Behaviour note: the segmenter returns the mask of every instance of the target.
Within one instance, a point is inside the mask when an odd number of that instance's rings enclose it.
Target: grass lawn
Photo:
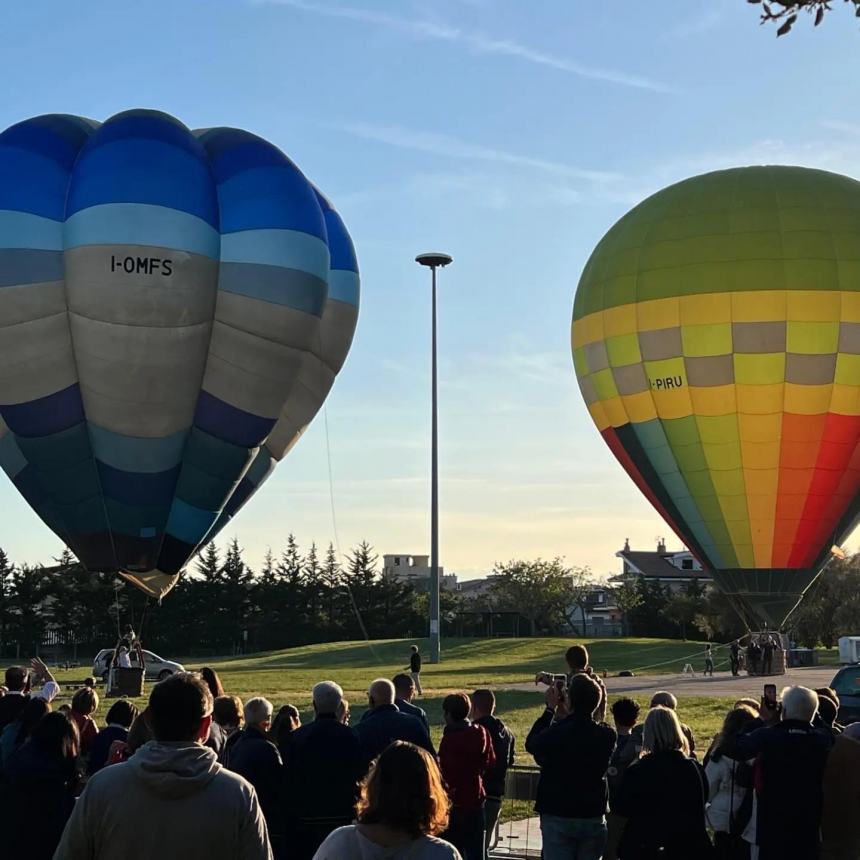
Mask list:
[[[375,677],[389,677],[406,667],[411,640],[383,640],[370,643],[338,642],[230,658],[214,658],[206,661],[217,670],[227,691],[244,699],[263,694],[277,706],[293,703],[310,719],[310,690],[318,680],[334,679],[346,690],[355,723],[365,708],[367,686]],[[482,686],[498,687],[531,681],[538,670],[564,671],[563,654],[572,641],[566,638],[445,640],[442,664],[425,666],[421,679],[427,693],[420,703],[427,711],[437,740],[441,732],[441,701],[446,693],[457,690],[469,691]],[[673,640],[624,638],[586,642],[594,668],[612,674],[624,669],[639,669],[649,665],[648,672],[679,672],[689,655],[702,650],[704,644]],[[543,699],[536,690],[498,690],[498,713],[510,725],[519,738],[524,739],[533,720],[539,715]],[[685,699],[682,708],[682,719],[690,724],[698,738],[712,737],[730,701],[701,697]],[[59,682],[79,682],[88,670],[86,668],[57,672]],[[182,661],[189,668],[199,668],[201,664],[193,661]],[[103,716],[106,709],[104,703],[98,712]],[[426,642],[417,642],[425,651]],[[523,751],[523,762],[529,760]]]
[[[310,690],[317,681],[331,679],[342,685],[351,704],[352,724],[357,723],[366,705],[366,688],[375,677],[390,677],[406,667],[411,640],[384,640],[370,643],[338,642],[230,658],[213,658],[206,662],[218,671],[226,691],[244,699],[264,694],[277,707],[289,703],[299,708],[305,721],[312,718]],[[517,736],[517,764],[534,764],[524,748],[525,737],[544,706],[540,689],[516,690],[502,689],[507,685],[531,681],[538,670],[564,672],[563,653],[573,640],[564,638],[445,640],[441,665],[426,665],[421,676],[426,695],[417,702],[428,712],[434,743],[438,744],[442,730],[441,701],[448,692],[486,686],[497,688],[497,712]],[[611,674],[626,669],[677,674],[690,655],[702,651],[705,643],[629,638],[586,642],[594,669]],[[682,697],[679,703],[679,717],[691,727],[703,754],[734,698]],[[79,682],[91,670],[86,667],[56,673],[61,684]],[[505,804],[504,819],[519,818],[532,814],[529,804]],[[96,719],[102,725],[110,700],[101,703]],[[200,668],[200,661],[180,660],[188,668]],[[635,695],[644,711],[648,703],[648,696]],[[426,642],[416,641],[426,654]],[[69,699],[65,688],[60,703]],[[145,698],[136,703],[145,707]]]

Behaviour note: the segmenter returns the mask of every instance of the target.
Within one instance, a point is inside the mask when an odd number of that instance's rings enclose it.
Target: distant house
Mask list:
[[[688,549],[673,551],[667,550],[665,539],[659,538],[656,551],[631,550],[629,541],[625,541],[624,548],[616,553],[616,557],[622,560],[622,573],[610,578],[610,582],[618,584],[641,577],[648,581],[655,581],[674,594],[683,591],[691,582],[697,582],[706,588],[713,586],[713,578],[708,571],[704,570]]]
[[[431,573],[430,557],[426,555],[396,554],[385,554],[383,558],[383,566],[382,573],[383,577],[410,584],[418,590],[423,591],[429,590],[429,585]],[[441,587],[446,590],[456,590],[458,586],[457,574],[445,574],[444,567],[439,568]]]
[[[596,585],[586,596],[584,607],[575,606],[569,609],[570,620],[580,635],[597,637],[622,635],[622,614],[615,602],[612,588],[602,585]],[[585,617],[584,630],[583,627],[583,608]]]

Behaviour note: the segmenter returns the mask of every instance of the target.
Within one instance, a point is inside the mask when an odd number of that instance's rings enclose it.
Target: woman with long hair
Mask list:
[[[44,699],[38,697],[29,699],[17,719],[6,726],[0,735],[0,766],[7,762],[13,754],[29,737],[35,725],[47,714],[52,710],[50,704]]]
[[[649,711],[643,726],[643,757],[625,772],[615,805],[615,812],[625,821],[617,853],[620,860],[648,860],[658,857],[662,860],[702,860],[713,857],[713,848],[706,830],[705,808],[708,798],[707,780],[702,766],[689,756],[689,746],[675,711],[658,705]]]
[[[361,786],[360,798],[356,808],[357,824],[339,828],[329,835],[314,855],[314,860],[418,860],[462,860],[459,852],[449,843],[435,837],[447,828],[450,803],[442,784],[440,771],[434,759],[424,750],[410,743],[395,741],[379,755]]]
[[[225,692],[221,681],[216,671],[209,667],[203,667],[199,673],[209,688],[213,698],[213,700],[224,696]]]
[[[750,819],[752,808],[752,797],[747,796],[752,786],[752,767],[735,753],[737,738],[748,730],[756,718],[755,711],[742,705],[729,711],[725,718],[722,729],[715,741],[705,768],[709,786],[710,805],[707,814],[709,824],[714,831],[716,852],[720,860],[747,860],[750,856],[750,845],[742,839],[742,835]]]
[[[28,741],[14,753],[5,767],[0,796],[0,830],[3,834],[2,857],[26,857],[30,860],[51,860],[72,809],[78,783],[77,760],[79,753],[79,739],[76,725],[60,712],[47,713],[33,726]]]
[[[94,740],[98,733],[98,728],[92,716],[97,711],[99,704],[99,698],[96,690],[88,687],[81,687],[74,694],[71,701],[71,710],[68,718],[75,723],[79,733],[81,755],[87,756]]]

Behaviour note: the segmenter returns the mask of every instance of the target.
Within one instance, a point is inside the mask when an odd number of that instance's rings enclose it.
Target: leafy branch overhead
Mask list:
[[[799,0],[795,2],[788,0],[772,0],[768,2],[761,0],[746,0],[750,4],[762,6],[761,22],[778,24],[776,35],[781,36],[788,34],[798,19],[799,14],[803,12],[813,17],[815,26],[820,25],[826,13],[832,11],[833,0]],[[860,18],[860,0],[843,0],[850,4],[854,7],[855,17]]]

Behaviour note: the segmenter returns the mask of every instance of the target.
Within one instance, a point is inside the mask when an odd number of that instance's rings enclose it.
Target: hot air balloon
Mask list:
[[[797,167],[768,166],[724,170],[688,179],[661,191],[636,206],[610,229],[588,260],[577,289],[572,322],[572,347],[577,378],[590,414],[612,452],[642,492],[706,568],[752,629],[781,627],[827,561],[831,549],[856,527],[860,506],[860,183],[841,175]]]
[[[0,464],[32,508],[90,570],[118,572],[150,595],[161,596],[171,588],[189,558],[225,524],[291,448],[324,401],[349,351],[358,315],[359,279],[354,250],[345,226],[328,201],[277,147],[249,132],[227,127],[192,131],[167,113],[134,109],[99,123],[79,117],[49,114],[20,122],[0,134]]]

